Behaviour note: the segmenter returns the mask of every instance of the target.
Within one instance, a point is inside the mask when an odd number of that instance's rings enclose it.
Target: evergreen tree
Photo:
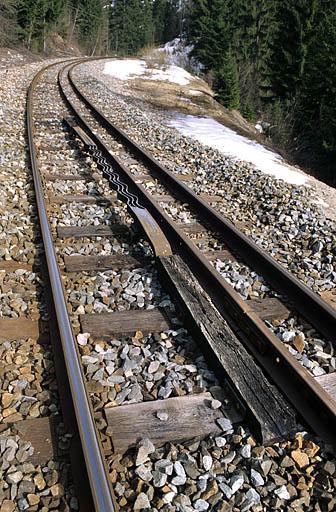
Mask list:
[[[142,22],[143,20],[143,26],[141,46],[151,45],[154,44],[154,33],[153,10],[152,0],[143,0],[143,5],[142,9],[143,13]]]
[[[179,35],[181,35],[182,29],[182,11],[180,8],[180,3],[183,3],[179,0],[168,0],[166,5],[165,18],[164,29],[163,34],[163,38],[162,42],[170,41],[175,38]]]
[[[179,14],[179,0],[154,0],[152,5],[153,13],[153,19],[155,39],[155,43],[164,43],[173,39],[179,34],[180,27]]]
[[[194,21],[191,25],[191,38],[195,45],[193,55],[202,62],[206,71],[208,71],[214,78],[214,86],[219,101],[229,108],[234,109],[239,108],[240,102],[240,93],[236,58],[231,47],[233,31],[233,25],[230,21],[232,13],[229,0],[197,0],[194,4],[194,10],[192,14]]]
[[[239,109],[240,105],[240,94],[237,69],[236,63],[231,50],[228,50],[225,55],[221,67],[216,70],[214,77],[214,85],[217,92],[217,96],[220,102],[229,109]]]
[[[155,43],[163,43],[164,41],[165,26],[166,22],[165,21],[166,17],[167,5],[167,0],[154,0],[153,5],[153,15],[154,31]]]
[[[314,161],[321,159],[322,166],[327,166],[330,177],[334,184],[336,183],[335,163],[336,157],[336,106],[335,102],[336,90],[336,7],[333,1],[328,0],[320,2],[316,18],[317,24],[314,37],[311,39],[306,56],[304,72],[302,78],[302,87],[298,99],[297,116],[295,125],[296,135],[303,148],[304,155],[310,157],[314,154]]]
[[[17,18],[20,29],[21,38],[26,42],[28,48],[39,49],[37,50],[45,49],[45,44],[46,38],[59,18],[65,8],[66,4],[65,0],[19,0],[17,3]]]
[[[126,44],[125,42],[126,30],[126,0],[114,0],[110,16],[110,46],[111,50],[117,53],[120,52],[124,52]]]
[[[277,19],[278,17],[278,27],[275,35],[270,58],[269,67],[270,70],[269,74],[271,85],[270,89],[273,97],[279,98],[283,100],[292,100],[298,92],[302,83],[302,78],[304,73],[308,48],[310,40],[313,34],[316,21],[317,8],[319,0],[283,0],[278,3]]]
[[[10,45],[16,42],[18,35],[18,29],[16,19],[16,11],[15,4],[14,0],[0,0],[0,45],[5,46]]]
[[[230,39],[228,19],[228,4],[227,0],[196,0],[194,3],[194,8],[192,12],[193,22],[191,25],[191,40],[194,44],[194,48],[193,55],[201,61],[207,71],[214,70],[221,67],[224,62],[226,54],[230,47]]]
[[[154,39],[154,30],[153,21],[152,2],[149,0],[115,0],[111,10],[110,35],[111,45],[111,49],[121,54],[136,54],[140,48],[153,43]]]
[[[103,22],[103,6],[100,0],[81,0],[79,5],[78,24],[78,37],[80,42],[84,47],[87,53],[93,55],[96,51],[101,33],[100,29],[101,29]]]

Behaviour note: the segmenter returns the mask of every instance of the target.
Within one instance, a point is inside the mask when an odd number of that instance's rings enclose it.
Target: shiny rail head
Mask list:
[[[34,91],[44,73],[53,67],[67,63],[65,67],[69,65],[68,59],[47,66],[38,72],[34,77],[28,90],[27,99],[27,128],[30,158],[32,170],[41,231],[48,268],[49,275],[59,328],[61,340],[77,422],[80,437],[92,494],[96,512],[114,512],[117,508],[98,432],[94,420],[93,412],[81,364],[78,358],[78,350],[68,313],[60,271],[58,265],[45,202],[42,181],[39,168],[34,137]],[[75,60],[80,63],[86,59]],[[71,63],[75,62],[71,59]]]

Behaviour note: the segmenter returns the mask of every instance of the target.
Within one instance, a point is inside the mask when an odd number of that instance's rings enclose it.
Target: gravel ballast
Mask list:
[[[221,423],[222,434],[154,448],[150,438],[143,438],[135,448],[123,454],[109,454],[107,460],[110,476],[121,511],[131,510],[186,512],[209,510],[224,512],[283,510],[288,511],[331,511],[335,509],[336,462],[323,444],[303,428],[288,440],[268,447],[258,444],[242,421],[234,424],[228,419]],[[84,371],[87,379],[98,428],[105,447],[110,435],[103,413],[104,408],[187,395],[208,391],[214,395],[213,405],[227,412],[230,400],[198,349],[196,341],[176,318],[175,306],[161,285],[157,272],[150,262],[133,270],[75,274],[63,277]],[[197,172],[197,180],[191,185],[197,192],[219,194],[227,197],[222,206],[231,220],[245,222],[251,235],[266,248],[275,248],[289,267],[293,264],[295,273],[304,280],[312,279],[319,292],[332,287],[333,279],[327,272],[326,254],[333,226],[312,206],[311,214],[318,224],[308,222],[306,250],[299,234],[293,237],[286,229],[280,241],[273,215],[260,197],[260,207],[255,207],[257,187],[265,192],[265,201],[275,201],[274,212],[280,207],[282,189],[286,198],[283,209],[295,208],[301,220],[310,194],[255,172],[179,135],[176,131],[163,126],[164,115],[128,97],[127,101],[117,93],[109,92],[90,78],[90,85],[95,84],[93,96],[108,105],[109,113],[129,134],[148,147],[156,156],[169,163],[174,172]],[[64,485],[69,468],[52,461],[42,467],[35,467],[22,460],[32,447],[22,443],[13,428],[0,434],[0,473],[4,483],[0,487],[0,512],[19,510],[77,510],[78,504],[71,487]],[[104,239],[57,240],[57,253],[61,264],[63,254],[132,254],[153,257],[149,246],[133,228],[131,218],[122,202],[114,200],[112,205],[87,205],[75,203],[52,205],[49,210],[54,237],[58,226],[108,225],[119,221],[133,229],[128,233]],[[23,96],[28,81],[26,72],[16,70],[16,88],[21,87],[21,110],[18,131],[22,136],[21,164],[23,177],[16,175],[8,187],[8,197],[17,203],[14,214],[9,220],[15,243],[3,235],[5,249],[2,259],[10,259],[14,246],[17,261],[33,262],[38,254],[32,236],[37,214],[30,205],[25,213],[17,194],[33,203],[31,180],[22,159],[24,153]],[[101,340],[92,338],[89,333],[80,333],[78,316],[84,313],[147,309],[164,308],[172,319],[173,328],[160,333],[144,335],[140,330],[131,337],[117,337]],[[305,333],[298,353],[329,373],[335,366],[328,340],[317,340],[318,335],[298,318],[290,318],[281,324],[269,326],[294,351],[296,338]],[[95,164],[81,155],[62,127],[63,109],[56,103],[57,89],[56,83],[41,94],[41,104],[48,102],[46,117],[56,116],[60,132],[47,133],[49,143],[55,148],[66,143],[64,172],[96,171]],[[6,389],[6,406],[25,417],[33,414],[46,415],[57,413],[51,406],[57,402],[52,385],[48,393],[26,393],[35,386],[30,381],[18,397],[9,397],[17,392],[14,381],[11,388]],[[213,263],[245,300],[255,293],[265,297],[275,294],[262,279],[241,263],[217,261]],[[82,182],[48,182],[47,187],[50,194],[108,194],[109,188],[104,179]],[[5,346],[5,358],[25,357],[24,366],[38,365],[41,353],[18,340]],[[24,309],[6,304],[5,315],[29,315],[43,294],[36,293]],[[35,280],[37,291],[40,284],[38,277],[28,272],[17,276],[20,294],[25,298],[25,279]],[[182,206],[169,214],[177,220],[188,222]],[[46,158],[42,172],[57,172],[57,166]],[[31,371],[37,385],[45,386],[43,377],[36,368]],[[21,215],[26,214],[27,232],[17,233]],[[38,405],[25,405],[24,396],[36,397]],[[68,442],[66,433],[61,429],[58,437],[65,448]],[[304,250],[312,263],[308,271],[303,262]],[[216,245],[216,240],[210,240],[203,249]],[[315,275],[316,260],[322,264]],[[292,203],[293,196],[297,202],[296,209]],[[11,144],[15,148],[16,135]],[[49,78],[56,78],[55,71]]]

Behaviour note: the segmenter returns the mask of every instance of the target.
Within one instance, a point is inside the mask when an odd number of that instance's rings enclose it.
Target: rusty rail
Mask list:
[[[43,74],[51,68],[63,62],[59,62],[45,67],[35,75],[28,90],[27,103],[27,126],[31,164],[33,175],[39,219],[56,313],[67,372],[80,437],[94,504],[97,512],[112,512],[116,509],[112,489],[98,432],[96,428],[91,403],[87,389],[81,363],[80,356],[69,316],[61,277],[53,242],[44,196],[42,183],[34,138],[34,91]]]
[[[262,321],[226,282],[204,257],[191,241],[164,212],[140,184],[136,183],[131,173],[111,151],[95,131],[88,124],[66,93],[64,88],[65,72],[59,74],[59,86],[64,99],[81,126],[94,142],[105,158],[117,170],[133,192],[158,222],[175,251],[180,253],[212,298],[218,309],[270,377],[284,393],[313,430],[330,443],[335,443],[336,413],[336,403],[330,396],[287,350],[284,346]],[[225,219],[183,184],[148,153],[108,120],[100,110],[93,105],[75,83],[71,69],[68,75],[69,83],[77,96],[103,126],[138,156],[162,182],[184,201],[194,207],[202,219],[223,235],[227,244],[238,253],[244,254],[250,265],[262,273],[272,285],[292,300],[305,317],[327,336],[334,338],[336,330],[336,312],[307,288]]]

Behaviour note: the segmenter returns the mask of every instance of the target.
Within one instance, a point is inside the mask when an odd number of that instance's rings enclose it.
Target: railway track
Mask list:
[[[217,436],[216,447],[225,449],[225,437],[233,434],[236,423],[246,422],[258,440],[266,444],[290,437],[299,429],[298,417],[331,446],[334,442],[336,405],[322,379],[311,374],[300,364],[274,334],[273,324],[287,319],[295,310],[334,343],[336,312],[279,266],[210,206],[217,199],[197,197],[188,186],[188,177],[174,175],[114,125],[88,100],[74,76],[75,63],[55,64],[36,75],[29,91],[27,116],[30,150],[41,229],[69,385],[94,506],[98,511],[142,509],[169,507],[188,478],[178,453],[168,456],[160,447],[198,437]],[[261,300],[243,300],[217,269],[227,260],[263,275],[267,292]],[[196,510],[208,510],[207,500],[220,492],[210,493],[206,482],[192,503]],[[202,444],[203,470],[219,469],[221,463],[208,453],[210,445]],[[136,449],[135,463],[128,460],[129,475],[140,479],[136,489],[132,488],[122,463],[125,452]],[[167,204],[178,205],[179,219],[165,209]],[[230,497],[222,491],[214,507]],[[55,101],[60,91],[64,104]],[[65,159],[62,154],[65,143],[68,147]]]
[[[147,152],[109,121],[97,107],[92,104],[74,81],[72,69],[69,73],[69,82],[79,98],[109,133],[118,138],[128,152],[139,158],[144,163],[139,177],[133,176],[118,158],[113,159],[103,139],[98,136],[94,141],[106,159],[119,168],[154,217],[169,234],[168,238],[173,247],[188,258],[188,262],[202,284],[204,283],[216,305],[224,316],[230,315],[233,320],[234,330],[244,331],[247,346],[274,379],[276,373],[277,383],[310,424],[314,428],[322,434],[324,427],[320,430],[315,423],[317,409],[323,404],[324,411],[320,410],[325,420],[328,408],[331,413],[330,420],[336,414],[334,401],[318,382],[318,378],[312,380],[307,372],[303,372],[299,365],[264,324],[262,316],[262,304],[258,303],[257,308],[261,312],[260,319],[255,313],[256,303],[241,300],[211,266],[209,259],[221,258],[222,254],[216,255],[216,251],[206,257],[195,247],[193,235],[202,234],[207,237],[207,230],[219,234],[218,241],[227,252],[226,257],[232,257],[231,250],[251,268],[262,274],[267,284],[280,295],[289,308],[300,313],[306,320],[328,339],[335,343],[336,311],[300,282],[220,215],[202,198],[193,193],[184,181],[183,177],[174,175],[166,169]],[[160,197],[149,193],[144,186],[148,181],[155,179],[166,188],[161,195],[171,196],[188,206],[184,210],[187,216],[189,223],[179,225],[166,215],[163,209],[159,207]],[[335,375],[331,376],[326,386],[329,390],[333,385]],[[81,122],[85,127],[85,115]],[[296,395],[295,390],[300,389],[300,393]],[[302,400],[303,396],[307,399],[306,403]],[[252,343],[246,339],[252,337]],[[274,359],[278,362],[275,368]],[[329,439],[333,440],[333,433]],[[87,130],[90,125],[86,124]],[[293,377],[292,386],[290,381]]]

